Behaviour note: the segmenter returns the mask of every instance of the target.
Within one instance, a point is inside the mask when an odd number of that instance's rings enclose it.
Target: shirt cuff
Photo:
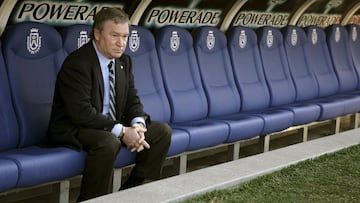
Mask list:
[[[144,124],[145,128],[146,126],[145,119],[142,117],[136,117],[132,119],[131,124],[140,123]]]
[[[115,124],[111,131],[111,133],[115,135],[117,137],[119,137],[121,135],[123,127],[123,125],[119,123],[118,123],[116,124]]]

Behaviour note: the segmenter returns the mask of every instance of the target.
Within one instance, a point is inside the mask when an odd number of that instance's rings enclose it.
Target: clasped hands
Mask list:
[[[143,124],[136,123],[129,127],[125,127],[125,132],[122,138],[122,141],[126,144],[129,149],[131,149],[131,152],[135,152],[133,151],[139,152],[146,148],[147,149],[151,148],[150,147],[150,145],[146,142],[145,137],[145,133],[147,130]]]

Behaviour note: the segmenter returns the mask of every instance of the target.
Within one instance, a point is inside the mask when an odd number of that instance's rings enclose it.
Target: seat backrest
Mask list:
[[[215,27],[208,26],[204,26],[197,29],[194,38],[194,48],[197,58],[202,78],[203,85],[207,98],[209,106],[209,116],[211,117],[240,112],[240,97],[235,83],[228,51],[227,46],[227,42],[225,34]]]
[[[351,24],[347,26],[346,26],[348,33],[348,38],[349,46],[351,53],[350,52],[352,59],[353,63],[357,77],[359,82],[358,85],[358,89],[360,89],[360,59],[359,55],[360,51],[360,25],[355,24]]]
[[[270,97],[269,92],[264,75],[263,70],[263,65],[260,56],[258,46],[257,36],[254,30],[250,28],[241,26],[236,26],[231,28],[229,32],[228,39],[228,48],[235,81],[238,88],[241,100],[241,111],[248,111],[266,108],[269,107],[270,101]]]
[[[64,59],[64,51],[62,45],[62,40],[60,35],[55,28],[44,24],[33,22],[23,22],[11,26],[6,31],[3,43],[3,52],[9,78],[14,107],[17,116],[20,132],[20,139],[19,146],[22,147],[40,143],[46,141],[46,133],[50,114],[55,83],[57,74]]]
[[[5,68],[5,64],[2,53],[1,48],[1,41],[0,44],[0,99],[0,151],[2,151],[14,148],[17,146],[19,137],[18,134],[18,127],[16,118],[11,99],[11,96],[9,87],[9,83],[7,75],[7,72]]]
[[[67,26],[63,28],[60,32],[61,35],[63,40],[63,46],[66,53],[67,54],[68,54],[79,48],[90,40],[92,31],[92,26],[87,24],[72,24],[74,25]]]
[[[296,92],[296,101],[302,101],[317,98],[318,96],[318,85],[314,75],[310,67],[309,68],[308,60],[306,56],[306,47],[309,46],[309,42],[305,32],[303,28],[296,26],[290,26],[290,25],[283,28],[284,44],[285,49],[289,64],[290,72],[295,86]]]
[[[150,115],[152,119],[168,122],[170,121],[170,108],[168,100],[166,95],[160,70],[160,66],[155,46],[155,42],[153,34],[147,29],[143,27],[139,26],[130,26],[130,34],[127,47],[125,53],[131,56],[132,60],[134,78],[136,87],[139,91],[138,93],[144,106],[144,110]]]
[[[206,118],[208,111],[208,106],[205,94],[201,82],[200,74],[193,47],[193,40],[191,34],[185,29],[175,26],[169,25],[158,30],[156,37],[156,46],[159,58],[160,65],[163,76],[165,87],[171,108],[172,117],[171,118],[171,122],[182,122]]]
[[[350,47],[349,49],[348,35],[347,31],[345,27],[340,25],[335,24],[328,27],[326,32],[327,36],[327,40],[329,51],[333,64],[334,69],[339,81],[339,92],[346,92],[355,90],[358,86],[358,81],[353,64],[351,57]]]
[[[278,106],[293,103],[296,97],[295,87],[289,72],[289,67],[287,59],[284,48],[283,38],[282,34],[278,28],[266,26],[258,29],[258,33],[259,39],[259,46],[260,54],[263,64],[265,77],[270,91],[270,99],[271,97],[270,106]]]
[[[309,46],[306,47],[306,56],[308,60],[309,67],[311,68],[314,74],[318,84],[319,90],[319,97],[329,96],[337,93],[339,88],[338,80],[337,79],[330,56],[328,47],[326,41],[326,35],[323,29],[317,26],[310,26],[305,29],[309,42]]]

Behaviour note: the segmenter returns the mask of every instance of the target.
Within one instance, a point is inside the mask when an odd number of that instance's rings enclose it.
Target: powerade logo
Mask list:
[[[182,8],[166,7],[155,7],[150,10],[146,18],[145,24],[151,26],[160,27],[169,24],[176,25],[184,27],[193,27],[206,25],[210,25],[215,26],[219,24],[221,20],[221,10],[211,9],[207,10],[199,9]]]
[[[104,3],[99,4],[79,2],[65,2],[39,1],[25,1],[18,5],[14,15],[13,16],[13,20],[15,23],[25,21],[32,21],[41,22],[54,25],[59,25],[79,23],[86,24],[91,24],[96,13],[104,8],[110,7],[114,7],[123,8],[123,6],[118,4],[114,4]]]

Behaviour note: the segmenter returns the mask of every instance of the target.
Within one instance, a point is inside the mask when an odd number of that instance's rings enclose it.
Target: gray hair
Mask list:
[[[94,22],[92,28],[92,32],[91,36],[93,40],[94,38],[94,30],[97,29],[101,31],[102,29],[103,31],[104,24],[106,21],[111,20],[115,22],[116,24],[121,23],[128,23],[130,26],[130,22],[128,14],[122,9],[118,8],[104,8],[98,12],[95,16],[94,18]]]

